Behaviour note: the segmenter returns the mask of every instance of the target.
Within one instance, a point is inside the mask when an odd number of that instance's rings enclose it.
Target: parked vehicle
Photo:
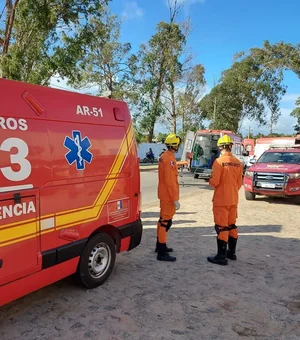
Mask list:
[[[248,168],[252,165],[251,160],[257,160],[263,153],[264,152],[269,149],[271,145],[294,145],[295,141],[295,137],[262,137],[264,138],[259,138],[255,141],[254,152],[250,153],[250,155],[248,159],[246,167]]]
[[[88,288],[92,288],[102,284],[108,279],[113,269],[117,253],[131,250],[139,245],[142,237],[142,226],[140,216],[140,175],[137,148],[132,121],[127,106],[124,102],[91,96],[13,81],[0,79],[1,104],[0,121],[0,306],[70,275],[75,273],[82,284]]]
[[[257,195],[289,197],[294,197],[300,202],[300,144],[298,144],[298,136],[294,141],[294,145],[276,145],[272,146],[259,157],[257,161],[252,160],[253,165],[245,172],[244,182],[245,196],[247,200],[254,200]]]
[[[190,161],[190,169],[194,174],[194,178],[204,179],[204,180],[208,181],[211,175],[211,171],[214,160],[219,156],[219,149],[217,145],[217,141],[222,135],[226,134],[230,136],[234,143],[232,152],[245,166],[247,162],[247,158],[249,155],[249,151],[245,150],[243,139],[231,131],[217,130],[200,130],[195,134],[190,131],[187,133],[182,157],[182,161]]]

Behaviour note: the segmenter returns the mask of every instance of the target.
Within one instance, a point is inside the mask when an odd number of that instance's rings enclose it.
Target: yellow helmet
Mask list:
[[[165,144],[168,146],[179,146],[181,142],[181,138],[175,134],[173,133],[167,136],[165,140]]]
[[[228,146],[233,144],[233,142],[231,138],[227,135],[223,135],[225,136],[220,137],[217,143],[217,144],[219,147],[222,146]]]

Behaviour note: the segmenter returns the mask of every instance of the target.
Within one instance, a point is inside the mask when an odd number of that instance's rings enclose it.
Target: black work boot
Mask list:
[[[228,244],[228,248],[229,248],[227,251],[227,258],[232,260],[236,261],[237,259],[235,252],[236,249],[237,239],[229,236]]]
[[[165,243],[158,243],[158,249],[157,260],[161,261],[165,261],[172,262],[176,261],[176,257],[168,255],[167,248]]]
[[[218,252],[216,256],[212,257],[207,257],[207,260],[212,263],[222,265],[227,265],[228,263],[227,259],[226,258],[226,254],[227,242],[217,239]]]
[[[155,251],[156,252],[158,252],[158,237],[157,239]],[[167,252],[173,252],[173,248],[168,248],[167,246]]]

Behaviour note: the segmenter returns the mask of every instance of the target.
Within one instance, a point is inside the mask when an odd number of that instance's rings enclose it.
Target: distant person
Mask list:
[[[212,168],[213,165],[215,160],[216,160],[218,156],[218,152],[215,150],[213,150],[210,156],[210,159],[208,164],[210,169],[211,168]]]
[[[238,193],[242,185],[243,165],[237,158],[233,156],[231,152],[233,144],[232,140],[228,135],[224,135],[219,139],[217,144],[221,153],[220,157],[215,160],[212,169],[212,173],[209,184],[214,187],[213,206],[214,221],[217,234],[217,247],[218,251],[216,256],[207,258],[208,261],[215,264],[224,265],[228,264],[227,258],[233,260],[237,260],[236,253],[235,255],[238,236],[238,230],[236,226],[237,210],[239,198]],[[229,248],[226,255],[227,243]]]
[[[151,147],[150,149],[149,147],[149,150],[146,154],[146,158],[150,160],[150,161],[154,161],[154,154]]]

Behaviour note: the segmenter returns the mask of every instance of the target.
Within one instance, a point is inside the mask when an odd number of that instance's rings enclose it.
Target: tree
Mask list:
[[[134,128],[136,140],[138,144],[146,142],[146,140],[145,136],[142,132],[139,127],[138,128],[135,122],[134,123]]]
[[[180,54],[174,55],[172,65],[167,73],[162,95],[162,101],[164,112],[160,118],[161,122],[169,128],[173,133],[178,133],[178,124],[181,119],[183,133],[186,133],[186,126],[190,129],[197,129],[196,126],[200,127],[201,115],[198,104],[200,97],[203,92],[205,81],[204,76],[205,70],[202,64],[194,65],[193,62],[193,56],[189,48],[186,44],[187,40],[192,28],[190,20],[188,19],[179,24],[183,34],[182,47]],[[185,2],[174,0],[173,1],[169,0],[170,20],[172,21],[176,19],[176,16],[185,3]]]
[[[170,22],[159,22],[156,29],[156,33],[151,37],[147,45],[141,45],[138,55],[138,59],[140,63],[138,67],[139,71],[138,89],[140,102],[139,103],[140,114],[138,118],[142,129],[147,130],[148,136],[148,142],[152,141],[154,133],[154,128],[158,118],[164,113],[165,109],[162,102],[162,94],[167,81],[172,88],[173,84],[169,83],[175,81],[180,71],[180,67],[179,57],[182,51],[183,46],[185,43],[185,37],[179,25],[174,22],[180,6],[177,5],[180,3],[175,0],[175,3],[169,2],[170,10]],[[173,4],[176,7],[172,8]]]
[[[110,15],[108,11],[101,22],[98,18],[92,17],[89,22],[90,28],[94,33],[94,36],[84,55],[78,64],[78,77],[72,83],[77,88],[81,88],[89,89],[92,87],[97,87],[97,95],[102,95],[106,93],[109,98],[122,99],[135,98],[133,91],[133,79],[136,69],[136,64],[137,60],[134,55],[130,55],[131,47],[131,43],[122,43],[119,41],[120,37],[120,23],[115,15]]]
[[[267,78],[266,82],[266,86],[264,91],[265,93],[265,98],[266,104],[270,110],[270,121],[269,125],[270,129],[270,134],[274,133],[273,132],[273,127],[276,125],[281,114],[280,109],[280,103],[282,98],[286,92],[286,87],[282,85],[283,75],[281,71],[277,72],[269,72],[264,76]]]
[[[279,116],[279,104],[282,96],[285,92],[285,88],[282,84],[282,73],[268,72],[262,68],[258,60],[248,56],[239,61],[235,61],[230,69],[223,72],[219,83],[208,95],[204,97],[200,104],[203,114],[212,121],[210,128],[223,129],[229,129],[237,132],[245,118],[256,121],[261,125],[267,124],[266,110],[266,106],[270,107],[271,113],[272,127]]]
[[[184,90],[178,92],[178,99],[177,110],[178,114],[182,119],[182,132],[184,136],[188,130],[195,131],[203,127],[202,122],[203,118],[199,103],[204,91],[204,86],[206,83],[204,76],[205,72],[204,65],[198,64],[186,71],[182,80],[182,83],[184,83]]]
[[[235,58],[237,60],[249,57],[256,59],[258,63],[263,70],[268,70],[272,72],[287,70],[291,70],[300,78],[300,44],[293,45],[288,43],[282,42],[276,43],[272,45],[268,41],[264,41],[263,48],[253,48],[248,51],[248,53],[242,52],[236,55]]]
[[[300,98],[298,98],[296,102],[296,108],[291,112],[291,116],[295,117],[297,119],[297,123],[294,125],[294,129],[296,134],[300,134]]]
[[[158,135],[156,137],[157,142],[164,143],[165,140],[168,135],[167,133],[158,133]]]
[[[248,57],[255,59],[262,68],[272,70],[290,70],[294,72],[300,78],[300,44],[293,45],[288,43],[282,42],[276,43],[272,45],[266,40],[263,44],[262,48],[252,48],[247,52],[240,52],[235,55],[235,60],[239,60]]]
[[[85,51],[85,47],[90,43],[93,33],[89,28],[88,23],[91,16],[101,18],[104,6],[106,6],[109,0],[38,0],[16,1],[6,0],[6,20],[4,24],[4,28],[0,31],[0,36],[3,43],[1,49],[0,66],[1,76],[10,79],[20,80],[38,84],[48,85],[50,80],[53,75],[58,74],[62,77],[73,78],[76,68],[77,62]]]

